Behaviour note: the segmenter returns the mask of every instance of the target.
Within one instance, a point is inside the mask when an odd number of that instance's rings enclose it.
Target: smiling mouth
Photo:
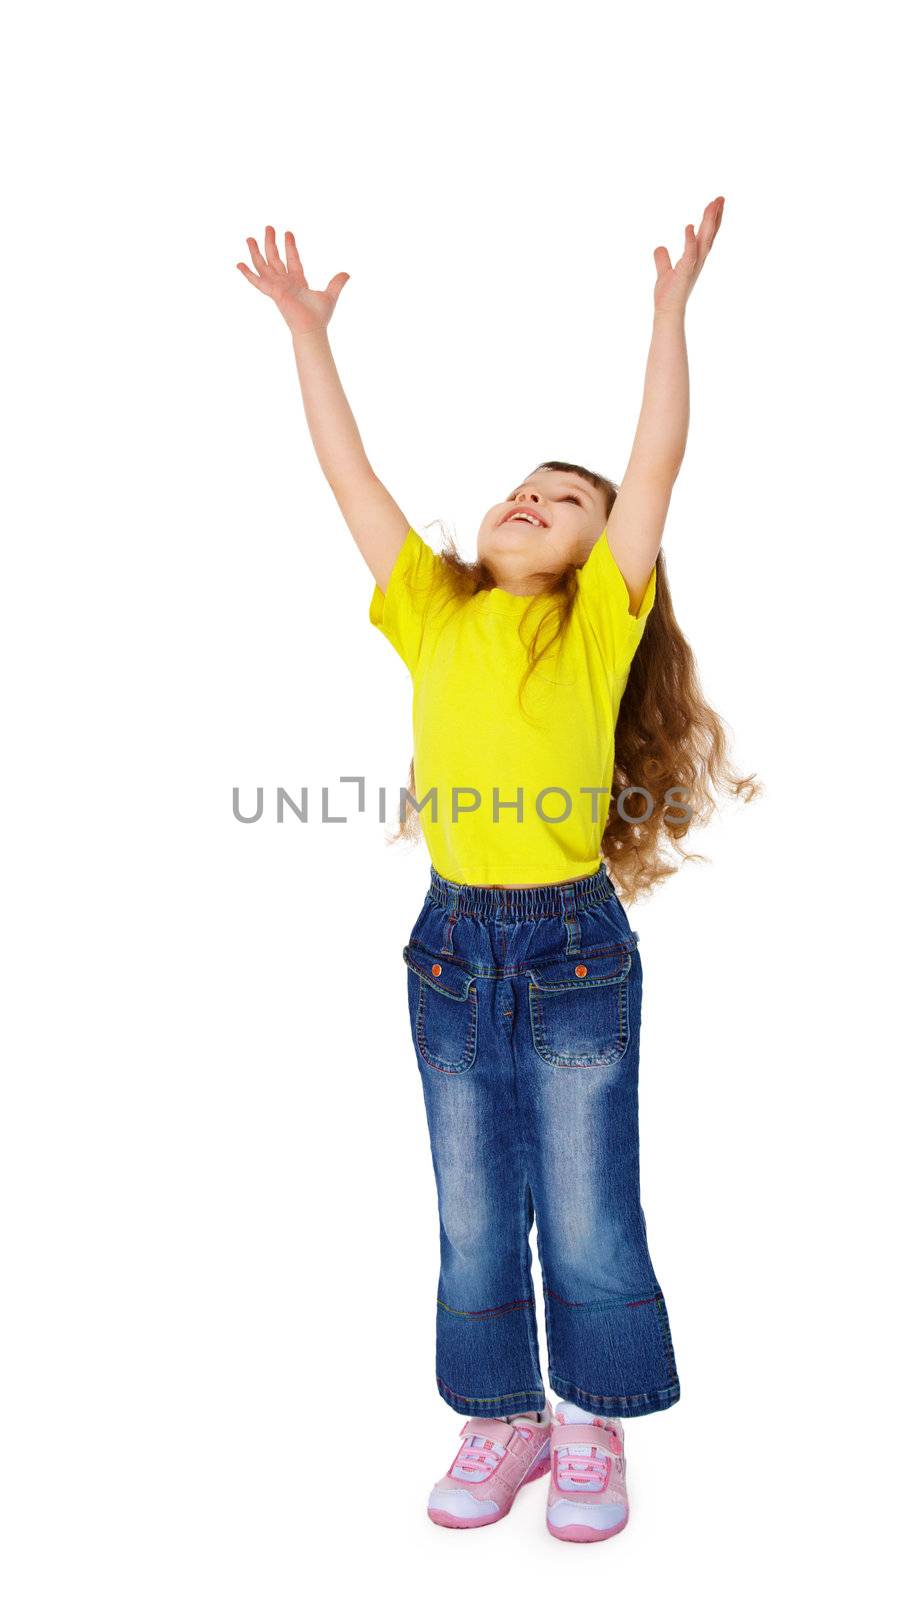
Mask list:
[[[503,519],[506,523],[517,520],[526,522],[529,525],[543,528],[544,524],[537,518],[527,513],[516,512]]]

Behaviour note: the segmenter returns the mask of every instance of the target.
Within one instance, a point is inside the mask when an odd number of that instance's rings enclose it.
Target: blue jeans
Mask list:
[[[638,939],[604,866],[584,879],[531,889],[458,885],[431,869],[430,887],[404,950],[411,1028],[428,1121],[440,1219],[440,1266],[436,1319],[436,1380],[442,1399],[462,1415],[492,1416],[545,1407],[528,1239],[535,1218],[548,1346],[548,1378],[554,1393],[598,1414],[628,1418],[670,1407],[680,1395],[667,1309],[650,1259],[639,1192],[638,1069],[642,984]]]

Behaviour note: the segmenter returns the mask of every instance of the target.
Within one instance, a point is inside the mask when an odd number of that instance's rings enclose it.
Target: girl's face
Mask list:
[[[485,560],[499,585],[520,593],[532,592],[538,585],[525,585],[539,574],[558,573],[571,564],[581,566],[606,526],[605,501],[600,492],[575,474],[543,468],[513,487],[506,499],[486,512],[478,534],[478,559]],[[525,513],[534,520],[527,520],[516,513]]]

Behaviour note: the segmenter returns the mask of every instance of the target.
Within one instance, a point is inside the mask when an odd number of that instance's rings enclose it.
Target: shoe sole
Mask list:
[[[440,1509],[428,1507],[427,1514],[431,1521],[440,1526],[452,1529],[470,1529],[492,1524],[504,1518],[512,1508],[517,1495],[524,1486],[548,1474],[551,1469],[550,1451],[543,1462],[538,1463],[522,1481],[504,1509],[484,1518],[460,1518]]]

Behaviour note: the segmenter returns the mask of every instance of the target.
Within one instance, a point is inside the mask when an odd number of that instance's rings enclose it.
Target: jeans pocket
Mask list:
[[[533,1046],[538,1055],[551,1066],[596,1068],[613,1065],[623,1058],[629,1043],[629,976],[632,965],[632,940],[595,956],[587,950],[578,955],[540,959],[528,968],[529,1009]]]
[[[402,951],[407,968],[409,1007],[414,1042],[420,1059],[429,1067],[442,1072],[455,1073],[467,1071],[474,1065],[477,1049],[478,1017],[478,997],[474,975],[459,961],[443,954],[433,955],[411,939]]]

